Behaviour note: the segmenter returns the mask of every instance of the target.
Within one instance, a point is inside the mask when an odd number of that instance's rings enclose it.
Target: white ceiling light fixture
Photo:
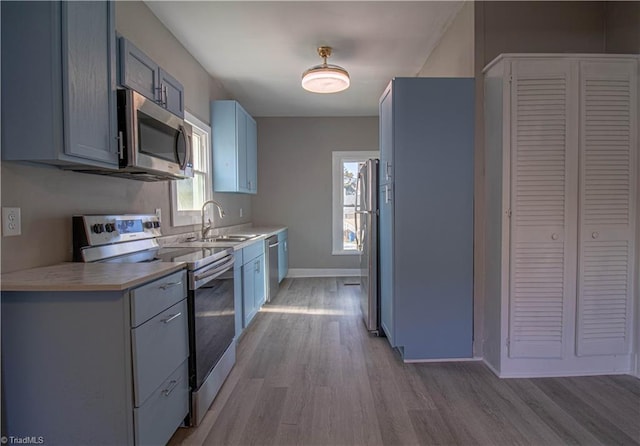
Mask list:
[[[305,90],[316,93],[334,93],[342,91],[346,89],[350,86],[350,80],[349,73],[343,68],[337,65],[327,64],[327,59],[331,54],[333,48],[326,46],[322,46],[317,49],[319,55],[325,60],[321,65],[315,66],[305,71],[302,77],[302,86]]]

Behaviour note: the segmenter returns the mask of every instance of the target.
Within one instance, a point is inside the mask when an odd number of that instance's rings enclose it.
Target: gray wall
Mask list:
[[[252,199],[253,220],[258,224],[283,224],[289,227],[289,268],[358,268],[358,256],[331,256],[332,240],[331,236],[332,220],[332,151],[378,150],[378,117],[346,117],[342,118],[258,118],[258,195]]]
[[[605,3],[605,49],[607,53],[611,53],[640,54],[640,1],[609,1]]]
[[[482,68],[501,53],[601,53],[605,52],[640,53],[640,37],[639,2],[601,2],[577,1],[559,2],[543,1],[539,2],[519,1],[512,2],[492,1],[488,2],[475,2],[475,49],[476,109],[475,226],[474,267],[474,318],[475,356],[482,356],[481,346],[483,337],[484,318],[493,316],[484,312],[485,286],[485,204],[486,185],[485,170],[483,96],[483,79]]]
[[[419,77],[474,77],[474,1],[465,1],[457,15],[447,29],[429,56],[423,67],[417,75]]]
[[[22,235],[14,237],[1,237],[2,272],[7,272],[72,260],[71,215],[78,213],[92,213],[153,212],[157,207],[162,210],[165,235],[193,230],[194,226],[175,228],[169,227],[170,219],[169,182],[149,183],[64,171],[54,168],[22,163],[3,162],[1,168],[1,206],[21,207]],[[227,94],[177,41],[142,2],[116,2],[116,26],[119,33],[128,38],[179,80],[185,87],[185,107],[203,121],[209,123],[209,100],[226,98]],[[230,225],[251,221],[251,200],[249,196],[237,194],[217,194],[215,198],[221,201],[228,213],[223,224]],[[240,206],[244,212],[244,218],[239,217]]]

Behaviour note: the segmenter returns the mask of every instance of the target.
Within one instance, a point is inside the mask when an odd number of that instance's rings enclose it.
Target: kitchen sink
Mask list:
[[[209,242],[229,242],[238,243],[253,239],[259,236],[258,234],[240,235],[229,234],[227,235],[220,235],[211,237],[188,240],[186,241]]]

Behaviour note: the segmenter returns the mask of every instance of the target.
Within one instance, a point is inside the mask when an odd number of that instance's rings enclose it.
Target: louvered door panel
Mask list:
[[[619,62],[582,62],[580,69],[581,104],[580,111],[580,232],[577,313],[577,355],[625,354],[629,352],[631,338],[634,258],[635,210],[637,195],[637,120],[636,63]]]
[[[570,66],[565,62],[514,64],[511,101],[512,111],[512,152],[511,157],[512,195],[509,334],[509,356],[515,358],[559,358],[563,353],[567,267],[567,254],[566,239],[568,220],[568,199],[570,136],[568,129]]]

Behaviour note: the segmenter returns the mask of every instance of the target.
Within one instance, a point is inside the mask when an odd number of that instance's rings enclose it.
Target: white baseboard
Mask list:
[[[297,278],[320,277],[355,277],[360,276],[360,269],[333,269],[311,268],[290,268],[288,271],[287,278]]]
[[[470,362],[472,361],[477,362],[481,362],[483,358],[475,357],[471,357],[469,358],[453,358],[431,359],[427,359],[407,360],[403,360],[404,363],[431,363],[452,362]]]
[[[497,377],[500,377],[500,373],[497,368],[496,368],[489,362],[483,356],[482,361]]]

